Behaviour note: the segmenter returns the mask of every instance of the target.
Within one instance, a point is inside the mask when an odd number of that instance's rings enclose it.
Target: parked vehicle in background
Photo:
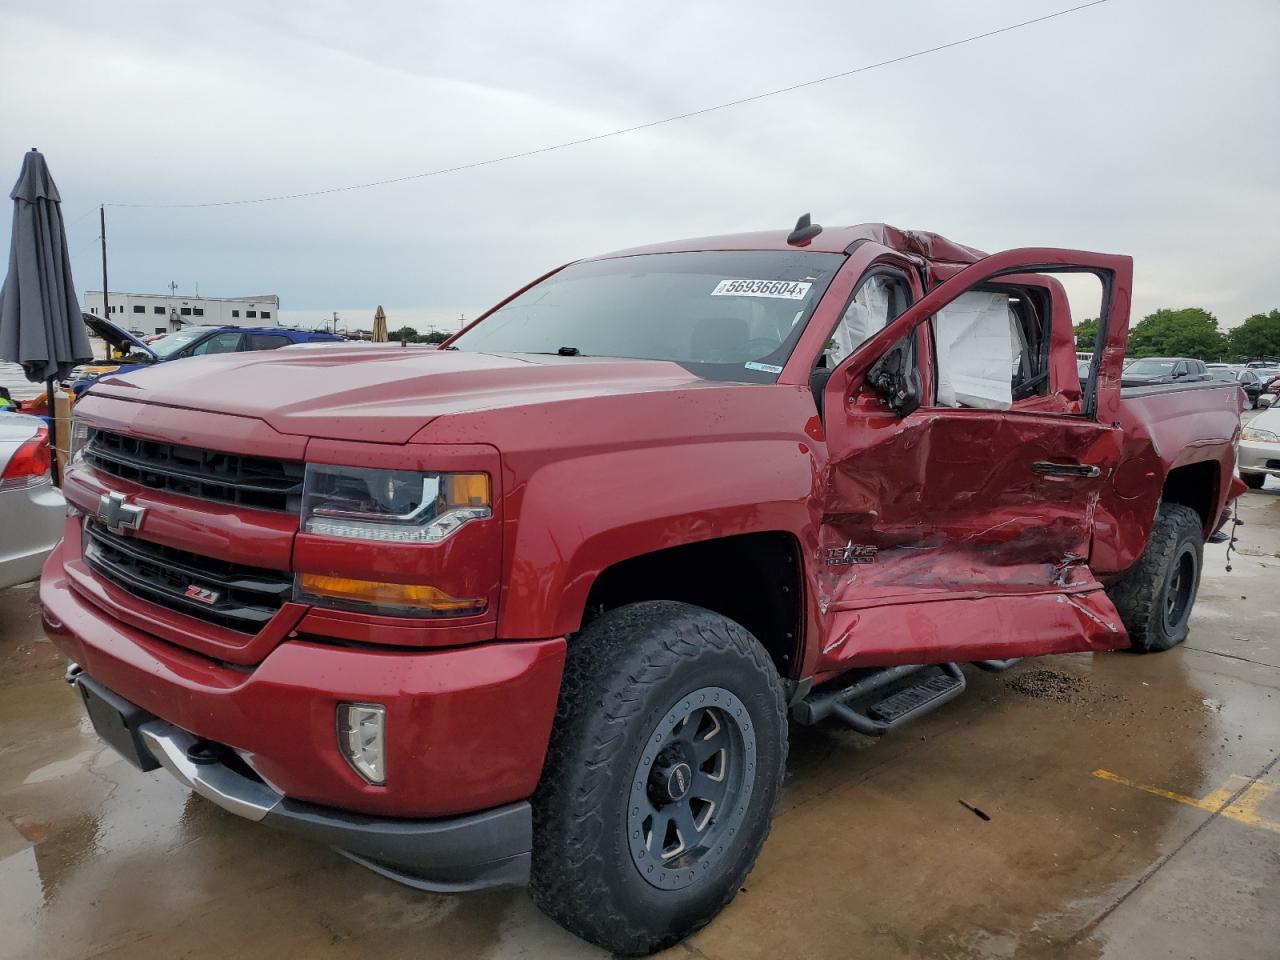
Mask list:
[[[1223,382],[1235,382],[1240,386],[1246,397],[1248,406],[1253,409],[1257,409],[1259,405],[1259,399],[1263,392],[1264,384],[1253,370],[1242,367],[1235,367],[1219,364],[1208,364],[1207,368],[1209,374],[1212,379]]]
[[[147,341],[107,320],[90,314],[82,314],[86,326],[118,355],[119,359],[80,365],[63,384],[78,396],[105,374],[127,372],[157,363],[211,354],[275,349],[293,344],[317,342],[343,342],[344,338],[324,331],[277,327],[209,326],[186,326],[179,330]]]
[[[1273,406],[1254,417],[1243,429],[1238,447],[1238,469],[1245,484],[1254,489],[1262,489],[1267,476],[1280,477],[1280,407]]]
[[[738,892],[766,837],[781,790],[790,723],[837,722],[878,737],[964,693],[964,661],[995,671],[1026,655],[1121,649],[1163,652],[1186,638],[1206,539],[1218,531],[1242,486],[1234,476],[1240,389],[1208,380],[1120,390],[1133,271],[1130,257],[1043,247],[987,255],[936,235],[875,224],[824,230],[805,219],[794,230],[674,242],[571,263],[512,295],[436,351],[360,346],[230,355],[151,370],[146,377],[107,376],[77,404],[65,493],[75,509],[41,583],[44,621],[102,738],[144,770],[162,766],[224,810],[335,846],[381,874],[422,888],[454,891],[529,882],[538,905],[572,932],[621,954],[668,947],[706,923]],[[1101,292],[1098,344],[1083,383],[1078,376],[1070,302],[1054,272],[1093,275]]]
[[[37,578],[44,562],[63,533],[65,500],[52,482],[51,457],[47,426],[38,417],[6,412],[0,414],[0,589]]]
[[[1210,379],[1206,366],[1203,361],[1192,358],[1178,358],[1139,358],[1126,365],[1123,370],[1122,386],[1144,386],[1160,384],[1202,382]]]
[[[1263,382],[1262,392],[1264,396],[1269,396],[1273,398],[1280,393],[1280,369],[1272,369],[1266,368],[1256,369],[1255,367],[1254,371]]]

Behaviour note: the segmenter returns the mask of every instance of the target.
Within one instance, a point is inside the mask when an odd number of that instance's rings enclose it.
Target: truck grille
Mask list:
[[[85,460],[96,469],[153,489],[194,497],[255,508],[296,513],[300,512],[304,472],[304,462],[255,457],[138,438],[91,428],[84,449]]]
[[[289,597],[292,589],[292,578],[288,573],[233,563],[199,555],[138,539],[115,536],[93,520],[84,525],[84,558],[96,572],[122,589],[141,598],[211,623],[242,632],[256,633],[265,625]]]

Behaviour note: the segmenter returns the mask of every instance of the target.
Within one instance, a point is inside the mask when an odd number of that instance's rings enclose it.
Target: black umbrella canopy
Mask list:
[[[92,359],[92,352],[74,288],[59,194],[43,155],[33,148],[24,156],[21,173],[10,195],[14,202],[14,208],[8,270],[0,296],[0,359],[21,363],[27,378],[34,382],[65,378],[74,366]]]

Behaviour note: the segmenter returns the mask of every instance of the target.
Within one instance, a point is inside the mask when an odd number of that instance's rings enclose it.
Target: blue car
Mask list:
[[[127,372],[154,364],[209,354],[255,350],[269,350],[294,344],[318,342],[340,342],[345,338],[321,331],[275,327],[206,326],[186,326],[148,344],[130,332],[107,320],[90,314],[82,314],[86,326],[109,345],[118,358],[92,362],[76,368],[63,385],[78,397],[102,376],[110,373]]]

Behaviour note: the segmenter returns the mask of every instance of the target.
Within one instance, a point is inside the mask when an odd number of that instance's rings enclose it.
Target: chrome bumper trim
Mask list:
[[[143,724],[138,730],[149,751],[171,774],[194,791],[230,813],[255,822],[260,822],[282,802],[283,796],[266,785],[244,776],[219,762],[197,763],[189,758],[188,749],[199,741],[194,736],[158,718]]]

